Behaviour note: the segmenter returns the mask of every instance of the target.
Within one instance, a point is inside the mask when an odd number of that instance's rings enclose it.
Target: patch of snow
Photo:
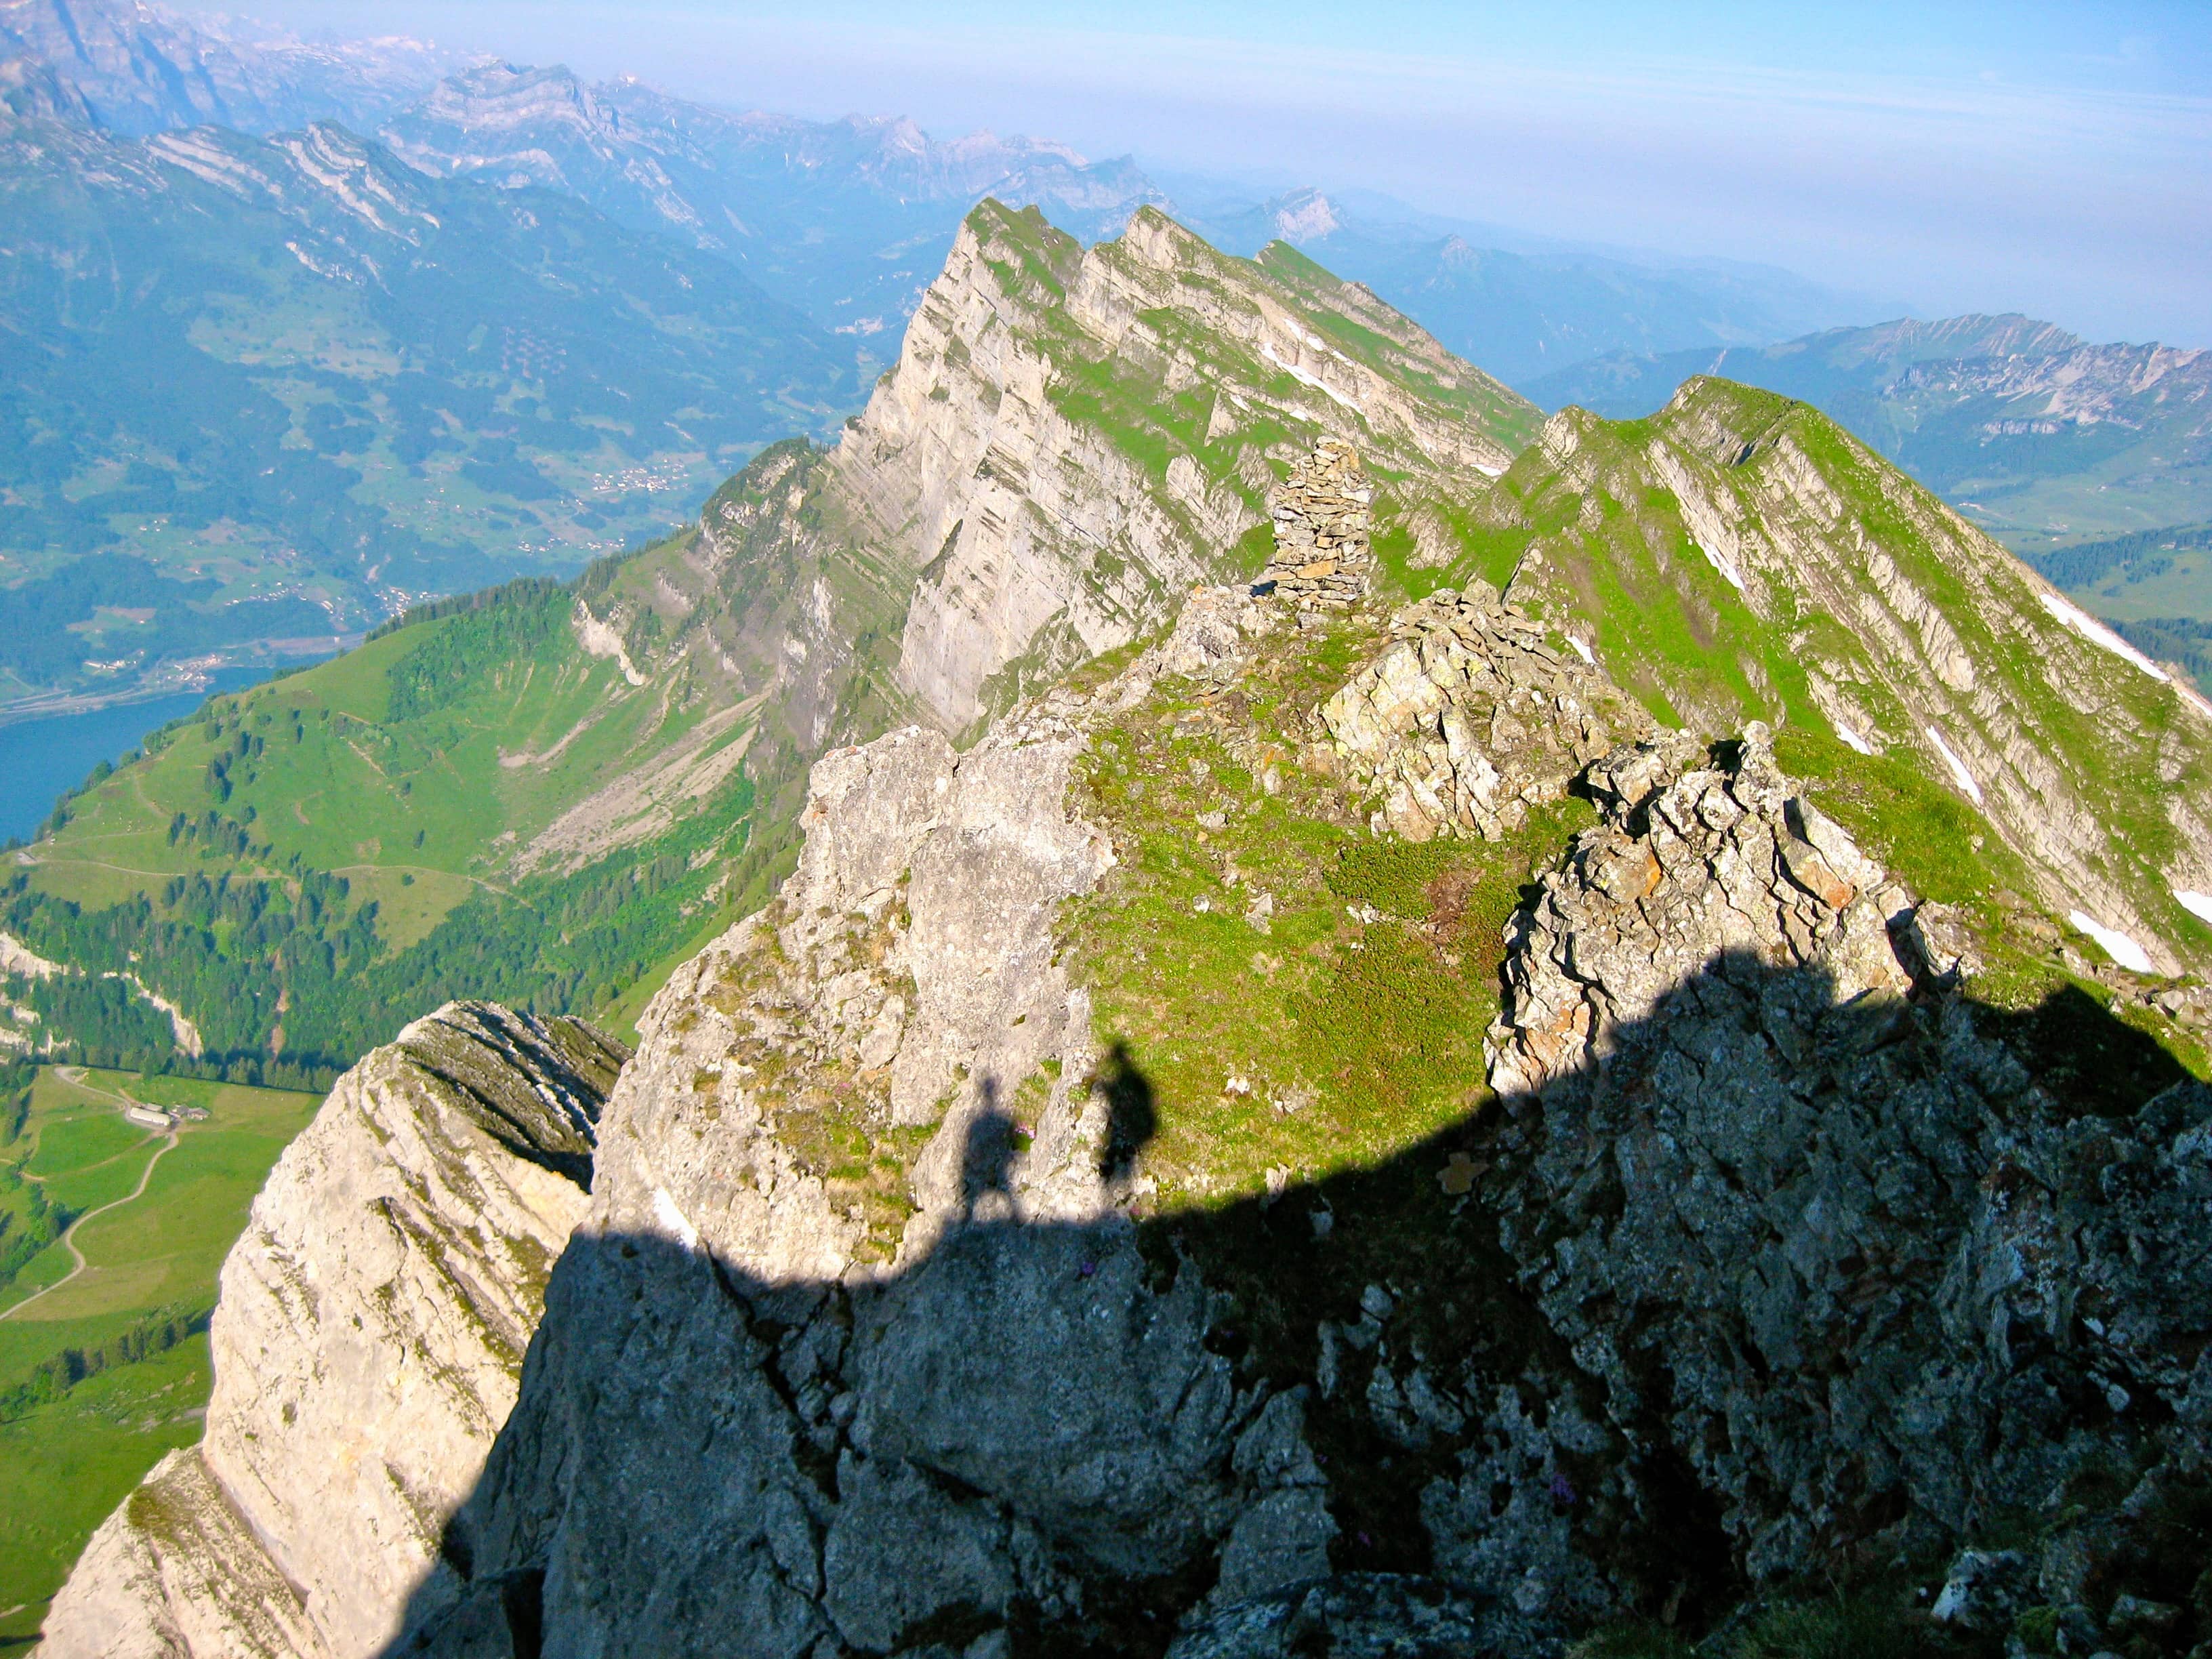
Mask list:
[[[1846,745],[1862,755],[1873,756],[1878,752],[1874,746],[1851,727],[1840,721],[1832,720],[1836,735]]]
[[[2208,923],[2212,923],[2212,896],[2187,890],[2174,890],[2173,896],[2185,909]]]
[[[1936,727],[1931,725],[1925,728],[1926,734],[1949,767],[1959,786],[1978,808],[1984,806],[1984,796],[1980,787],[1958,756],[1950,747]]]
[[[1567,642],[1587,664],[1595,665],[1595,659],[1591,647],[1582,640],[1571,634],[1565,635]]]
[[[2140,975],[2154,975],[2157,971],[2146,951],[2129,935],[2103,925],[2078,908],[2069,913],[2069,925],[2093,939],[2118,965]]]
[[[2148,676],[2162,683],[2170,682],[2170,675],[2114,631],[2053,591],[2042,588],[2037,595],[2046,611],[2057,621],[2100,648],[2124,659]]]
[[[1343,406],[1364,417],[1364,410],[1359,404],[1331,386],[1310,372],[1280,357],[1268,343],[1263,342],[1261,348],[1262,356],[1300,382],[1319,391]]]
[[[611,658],[617,662],[626,681],[632,686],[642,686],[647,681],[629,660],[621,638],[610,624],[597,618],[582,600],[577,600],[574,618],[580,647],[586,653],[599,658]]]
[[[684,1214],[669,1192],[665,1188],[656,1188],[653,1200],[653,1213],[656,1220],[680,1240],[687,1250],[695,1253],[699,1250],[701,1240],[698,1231]]]
[[[1735,562],[1717,551],[1702,541],[1694,544],[1711,565],[1738,591],[1744,591],[1745,584],[1741,575]]]

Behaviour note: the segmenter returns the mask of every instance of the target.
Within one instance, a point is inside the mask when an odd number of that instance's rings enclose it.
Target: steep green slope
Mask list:
[[[1484,571],[1572,632],[1663,719],[1719,732],[1753,718],[1813,727],[1863,753],[1892,753],[1972,805],[1991,835],[2018,854],[2044,903],[2124,935],[2165,971],[2212,957],[2212,705],[2075,608],[1978,530],[1811,407],[1726,381],[1697,378],[1649,422],[1607,422],[1577,409],[1562,412],[1497,486],[1473,499],[1499,528]]]
[[[161,665],[248,641],[351,633],[415,599],[532,572],[561,574],[668,525],[761,445],[797,430],[828,429],[864,388],[854,354],[717,259],[626,229],[568,198],[424,178],[336,126],[263,142],[208,129],[134,143],[58,119],[26,119],[0,132],[0,201],[14,254],[0,293],[0,325],[13,340],[0,416],[0,697],[54,686],[113,690],[163,678]]]
[[[2212,407],[2212,356],[2161,345],[2091,344],[2045,322],[2005,314],[1833,330],[1768,346],[1605,356],[1528,384],[1528,392],[1548,409],[1576,404],[1611,417],[1636,417],[1658,406],[1691,374],[1720,375],[1814,404],[2104,615],[2212,615],[2212,593],[2201,560],[2142,596],[2094,592],[2052,559],[2082,541],[2202,520],[2212,511],[2212,447],[2208,447],[2207,407]]]
[[[74,797],[55,830],[18,856],[0,903],[0,926],[38,956],[77,972],[9,977],[12,998],[95,1060],[194,1064],[246,1079],[323,1079],[415,1016],[453,995],[488,994],[530,1007],[623,1012],[687,945],[762,896],[797,808],[797,782],[827,734],[875,715],[844,666],[867,625],[859,609],[818,612],[818,682],[776,675],[774,658],[807,630],[787,626],[790,605],[809,603],[823,564],[778,517],[764,537],[747,517],[821,463],[804,442],[780,447],[714,496],[703,525],[634,556],[598,565],[571,586],[533,580],[435,606],[331,662],[210,705],[149,741],[145,756]],[[178,1005],[192,1037],[112,977],[131,973]],[[773,829],[755,845],[756,805],[765,802]],[[859,594],[869,583],[840,567],[842,586]],[[623,634],[599,617],[623,614]]]

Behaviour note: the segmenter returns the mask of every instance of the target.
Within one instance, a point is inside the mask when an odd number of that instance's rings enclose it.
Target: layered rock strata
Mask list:
[[[1299,460],[1268,500],[1273,538],[1273,555],[1254,586],[1254,592],[1282,598],[1300,611],[1347,611],[1366,596],[1373,572],[1370,504],[1373,494],[1356,450],[1343,440],[1324,437],[1310,455]]]
[[[1321,436],[1356,443],[1416,497],[1442,495],[1471,468],[1495,474],[1535,424],[1534,409],[1360,289],[1297,261],[1295,269],[1224,257],[1151,207],[1139,210],[1120,238],[1086,248],[1037,216],[987,201],[973,211],[916,310],[898,359],[836,450],[833,506],[916,574],[899,640],[897,680],[930,720],[957,732],[1051,685],[1067,668],[1169,623],[1177,594],[1249,573],[1245,538],[1267,522],[1268,493]],[[1358,480],[1330,473],[1311,506],[1330,523],[1364,504],[1338,498]]]
[[[624,1051],[575,1021],[538,1022],[485,1004],[453,1004],[414,1024],[343,1077],[312,1124],[281,1157],[224,1268],[210,1337],[216,1381],[204,1445],[171,1454],[97,1534],[53,1607],[41,1652],[49,1656],[368,1656],[392,1638],[410,1598],[433,1604],[451,1588],[452,1567],[441,1562],[447,1520],[471,1490],[511,1408],[550,1272],[586,1205],[597,1117]]]
[[[1495,589],[1478,580],[1462,592],[1443,591],[1400,613],[1388,648],[1321,708],[1319,722],[1357,783],[1380,797],[1372,826],[1415,842],[1459,832],[1494,838],[1520,826],[1529,807],[1560,799],[1579,769],[1622,741],[1652,731],[1650,715],[1580,653],[1556,648],[1544,623],[1500,599]]]

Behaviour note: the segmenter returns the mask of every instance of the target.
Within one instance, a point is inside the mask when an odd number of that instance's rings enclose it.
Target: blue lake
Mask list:
[[[233,667],[215,672],[209,689],[87,712],[0,726],[0,839],[28,839],[64,793],[82,783],[100,761],[117,762],[161,726],[193,713],[210,696],[242,689],[270,677],[269,667]]]

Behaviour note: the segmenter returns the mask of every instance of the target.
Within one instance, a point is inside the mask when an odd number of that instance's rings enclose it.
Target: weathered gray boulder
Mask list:
[[[1522,1619],[1496,1603],[1431,1580],[1386,1574],[1348,1574],[1285,1589],[1207,1621],[1180,1638],[1169,1650],[1168,1659],[1516,1659],[1543,1650]]]

